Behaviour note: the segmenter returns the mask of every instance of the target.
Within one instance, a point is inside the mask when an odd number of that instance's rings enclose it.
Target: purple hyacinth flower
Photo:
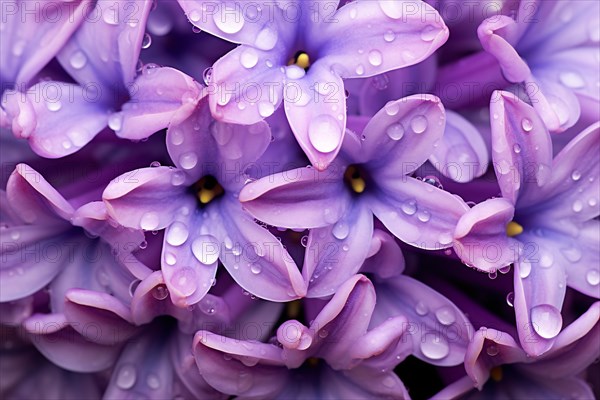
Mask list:
[[[278,326],[277,335],[270,343],[234,339],[206,331],[198,331],[194,343],[194,352],[199,370],[208,383],[221,392],[246,398],[279,398],[284,399],[307,398],[364,398],[385,396],[390,398],[403,399],[408,397],[406,390],[398,377],[393,373],[393,369],[399,362],[397,355],[404,355],[406,344],[399,341],[406,325],[406,319],[402,317],[391,318],[376,326],[368,327],[375,304],[375,292],[370,281],[361,275],[356,275],[343,284],[332,298],[325,304],[308,327],[296,320],[289,320]]]
[[[304,295],[306,289],[296,265],[278,240],[254,221],[243,209],[237,198],[238,193],[248,178],[244,172],[264,153],[272,137],[267,124],[263,122],[248,126],[228,124],[214,120],[210,114],[208,97],[199,99],[195,112],[170,125],[167,135],[168,151],[176,167],[141,168],[116,178],[104,191],[103,198],[111,215],[123,225],[148,231],[166,229],[162,251],[162,268],[173,302],[184,307],[198,303],[211,287],[220,260],[233,278],[245,289],[259,297],[275,301],[289,301]]]
[[[346,103],[343,79],[366,77],[418,63],[426,58],[445,42],[448,36],[448,30],[435,10],[426,3],[418,1],[380,1],[375,4],[370,1],[351,2],[337,9],[339,1],[311,1],[255,2],[249,4],[239,1],[192,1],[184,0],[180,2],[191,23],[204,31],[241,45],[216,62],[212,69],[210,102],[212,111],[216,118],[231,122],[247,124],[256,122],[272,114],[282,102],[289,122],[298,142],[316,168],[323,169],[334,159],[341,147],[346,125]]]
[[[600,6],[597,2],[577,1],[568,2],[552,1],[521,0],[514,16],[499,15],[488,18],[481,23],[477,32],[484,51],[445,67],[440,73],[442,88],[451,85],[465,85],[477,81],[489,88],[503,89],[513,84],[524,84],[524,91],[550,131],[562,131],[576,123],[581,113],[597,115],[600,101],[600,91],[598,87],[600,80],[600,60],[598,56],[598,33]],[[471,96],[460,96],[459,102],[472,101]],[[557,21],[561,21],[560,30],[556,28]]]
[[[578,376],[600,356],[600,348],[598,344],[600,337],[600,303],[596,302],[589,310],[558,335],[555,348],[538,358],[532,358],[518,345],[510,334],[492,328],[481,328],[475,335],[474,339],[469,345],[465,359],[465,368],[468,376],[455,382],[436,395],[433,399],[451,399],[462,398],[469,399],[514,398],[524,399],[531,398],[560,399],[564,398],[583,399],[591,399],[595,397],[588,383]],[[480,392],[473,390],[474,385]]]
[[[113,130],[118,122],[109,120],[109,115],[121,106],[135,90],[133,85],[146,22],[153,1],[145,0],[141,2],[120,0],[111,3],[99,1],[85,20],[56,56],[62,66],[77,83],[53,81],[42,81],[29,88],[5,92],[2,101],[2,105],[12,126],[13,134],[17,137],[28,140],[33,150],[42,157],[57,158],[74,153],[87,144],[108,125]]]
[[[455,251],[469,265],[485,271],[493,271],[514,262],[515,309],[519,335],[523,348],[530,354],[541,354],[550,349],[562,327],[561,309],[567,285],[591,297],[600,298],[600,223],[597,219],[599,214],[600,177],[598,148],[600,144],[600,124],[596,123],[579,134],[552,161],[552,144],[547,130],[534,108],[507,92],[500,92],[498,103],[492,103],[492,129],[494,166],[503,197],[485,201],[475,206],[460,219],[455,232]]]
[[[437,249],[451,246],[453,233],[457,222],[468,207],[460,198],[409,176],[429,158],[444,129],[444,110],[438,99],[428,95],[419,95],[391,102],[371,119],[350,119],[352,131],[348,132],[339,157],[324,172],[308,167],[275,174],[250,183],[243,188],[240,198],[247,210],[260,220],[275,226],[310,229],[307,252],[302,273],[307,284],[316,276],[320,283],[309,288],[308,297],[318,297],[333,294],[340,280],[358,271],[368,253],[371,242],[374,215],[399,239],[420,248]]]

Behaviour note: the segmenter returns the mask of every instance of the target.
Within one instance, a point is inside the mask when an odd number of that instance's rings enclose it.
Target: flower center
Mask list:
[[[206,205],[215,199],[223,195],[224,194],[224,190],[215,177],[211,175],[206,175],[199,180],[192,186],[195,193],[201,205]]]
[[[309,69],[310,65],[310,58],[308,54],[304,51],[298,51],[288,62],[288,66],[292,65],[296,65],[306,71]]]
[[[514,237],[521,234],[524,230],[522,226],[516,222],[515,221],[511,221],[506,225],[506,230],[507,236],[512,237]]]
[[[360,194],[363,193],[366,187],[366,183],[365,174],[358,166],[354,165],[349,165],[344,174],[344,180],[354,193]]]
[[[490,374],[491,378],[496,382],[500,382],[502,380],[503,376],[502,368],[499,366],[498,366],[491,369]]]

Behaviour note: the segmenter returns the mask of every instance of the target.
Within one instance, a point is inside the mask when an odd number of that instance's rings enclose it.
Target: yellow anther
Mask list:
[[[319,365],[320,361],[321,360],[315,357],[310,357],[306,362],[307,365],[312,368],[315,368]]]
[[[507,236],[511,237],[515,237],[523,232],[523,227],[519,224],[516,222],[512,221],[507,224],[506,230]]]
[[[309,68],[310,64],[310,59],[307,53],[301,52],[303,53],[298,54],[296,58],[295,64],[301,68],[305,70]]]
[[[352,165],[345,170],[344,178],[346,182],[354,192],[358,194],[363,193],[366,187],[366,182],[362,175],[360,170],[356,166]]]
[[[223,188],[214,177],[207,175],[199,180],[194,186],[196,190],[197,197],[201,204],[205,205],[209,203],[216,198],[220,196],[225,192]]]
[[[490,374],[491,377],[494,381],[499,382],[502,380],[503,376],[502,368],[499,366],[498,366],[491,369]]]
[[[301,309],[301,303],[298,299],[294,301],[286,303],[285,312],[287,319],[298,319],[300,315]]]

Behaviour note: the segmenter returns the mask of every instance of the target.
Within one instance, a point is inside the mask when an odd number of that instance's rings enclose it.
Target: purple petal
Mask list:
[[[457,113],[447,110],[446,113],[446,128],[442,139],[429,159],[436,168],[445,176],[458,182],[468,182],[483,175],[487,170],[489,162],[489,153],[485,142],[476,128],[466,119]]]
[[[340,150],[344,136],[346,124],[346,101],[343,81],[339,76],[330,70],[323,61],[319,61],[312,65],[306,75],[299,79],[290,79],[286,82],[285,93],[285,111],[291,128],[298,142],[315,168],[322,170],[326,169],[335,158]]]
[[[283,84],[285,77],[285,73],[282,67],[287,61],[284,53],[272,51],[264,51],[248,46],[242,45],[228,53],[214,64],[210,84],[208,89],[211,110],[217,119],[228,123],[247,124],[256,123],[273,114],[283,100]]]
[[[185,194],[185,186],[176,186],[179,182],[178,175],[178,170],[167,167],[157,167],[155,168],[144,168],[125,173],[111,182],[104,191],[103,198],[110,216],[124,226],[149,231],[163,229],[172,222],[178,209],[195,204],[195,200]]]
[[[503,197],[520,207],[530,204],[539,198],[539,191],[538,187],[544,185],[550,178],[552,155],[552,144],[547,130],[534,109],[509,92],[495,92],[494,97],[498,101],[492,101],[490,108],[492,119],[493,162]]]
[[[336,23],[324,23],[320,32],[325,41],[322,46],[323,62],[330,66],[344,78],[355,78],[375,75],[391,70],[415,64],[425,59],[446,42],[449,32],[436,10],[425,3],[414,4],[411,13],[407,9],[407,3],[384,1],[377,7],[370,3],[360,2],[343,6],[335,14]]]
[[[219,211],[221,223],[214,223],[208,228],[224,247],[221,252],[220,259],[232,277],[241,287],[257,296],[270,301],[289,301],[306,295],[306,287],[301,274],[289,253],[284,249],[282,244],[266,229],[256,223],[252,217],[244,211],[237,200],[225,199],[221,202]]]
[[[72,84],[52,81],[39,83],[28,89],[26,93],[10,91],[5,94],[2,100],[2,105],[12,119],[12,128],[14,136],[28,140],[31,147],[40,156],[50,158],[60,158],[76,152],[92,140],[107,125],[107,106],[100,101],[94,88],[87,88]]]
[[[340,285],[357,273],[366,258],[372,242],[367,239],[373,235],[373,216],[369,208],[359,202],[354,202],[354,204],[340,220],[334,224],[321,228],[315,228],[310,231],[302,273],[308,288],[307,297],[325,297],[333,294]]]
[[[372,273],[380,278],[387,279],[399,275],[404,271],[405,265],[405,260],[402,251],[396,242],[393,236],[380,229],[375,229],[373,233],[373,238],[371,242],[371,247],[364,263],[360,269],[361,273]]]
[[[399,239],[416,247],[428,249],[439,249],[446,248],[452,245],[455,228],[460,218],[469,208],[460,198],[422,181],[407,176],[398,178],[376,176],[381,190],[377,195],[369,199],[371,208],[376,217]]]
[[[514,208],[512,204],[503,198],[495,198],[477,204],[462,216],[457,224],[454,236],[454,249],[463,262],[472,267],[488,272],[507,266],[517,260],[523,249],[519,241],[508,236],[506,232],[506,226],[514,218]]]
[[[321,172],[310,167],[297,169],[272,175],[247,184],[240,193],[239,199],[247,210],[258,219],[271,225],[292,228],[313,228],[327,226],[339,220],[349,207],[351,199],[342,179],[342,167],[333,164],[329,170]]]
[[[2,90],[6,84],[26,85],[59,51],[85,18],[87,9],[89,9],[91,1],[87,0],[81,0],[67,4],[61,2],[48,7],[38,5],[34,7],[23,1],[5,3],[3,10],[3,34],[0,41],[0,63]]]
[[[122,112],[114,114],[109,118],[109,127],[114,130],[119,137],[136,140],[144,139],[158,131],[167,128],[176,115],[180,118],[191,114],[194,110],[200,95],[200,87],[192,78],[173,68],[164,67],[148,69],[138,77],[130,89],[131,100],[122,106]]]

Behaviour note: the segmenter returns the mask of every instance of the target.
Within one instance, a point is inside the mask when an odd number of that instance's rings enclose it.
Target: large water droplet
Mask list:
[[[389,30],[384,33],[384,40],[389,43],[390,42],[394,41],[396,37],[396,34],[391,30]]]
[[[116,385],[123,390],[127,390],[133,387],[136,381],[136,370],[134,365],[130,364],[123,364],[119,369],[116,380]]]
[[[541,255],[539,263],[542,268],[548,268],[552,266],[554,262],[554,258],[552,254],[548,252],[545,252]]]
[[[258,264],[256,263],[252,263],[250,267],[251,272],[256,275],[260,274],[262,270],[262,267]]]
[[[75,69],[80,69],[84,67],[87,63],[87,58],[86,56],[83,52],[79,51],[75,51],[71,56],[69,61],[71,66]]]
[[[203,80],[205,84],[205,85],[209,86],[210,85],[212,81],[213,69],[212,67],[207,67],[203,72]]]
[[[219,248],[218,244],[212,236],[208,235],[201,235],[193,241],[192,246],[192,251],[197,260],[206,265],[211,265],[218,261],[219,253]]]
[[[562,317],[559,310],[554,306],[547,304],[542,304],[536,306],[531,309],[531,321],[534,329],[537,334],[546,339],[551,339],[558,335],[562,327]]]
[[[274,113],[275,109],[274,105],[271,102],[267,101],[263,101],[258,104],[259,115],[264,118],[271,116]]]
[[[342,131],[339,126],[337,121],[329,115],[324,114],[318,116],[310,122],[308,130],[308,135],[312,145],[320,152],[325,153],[329,153],[335,150],[341,142],[342,135]]]
[[[183,154],[180,156],[179,161],[181,167],[188,170],[194,168],[197,164],[198,158],[195,152],[191,151]]]
[[[521,126],[524,131],[526,132],[530,132],[533,128],[533,124],[531,120],[527,118],[523,118],[521,122]]]
[[[344,222],[340,221],[334,225],[332,232],[333,236],[337,238],[338,240],[342,240],[348,237],[350,228],[348,224]]]
[[[149,388],[153,390],[157,390],[160,386],[160,381],[157,375],[151,373],[147,376],[146,381],[146,383]]]
[[[593,286],[596,286],[600,284],[600,273],[598,269],[590,269],[586,274],[586,279],[589,284]]]
[[[389,102],[385,104],[384,109],[387,115],[391,116],[395,116],[399,111],[400,105],[397,101],[389,101]]]
[[[519,267],[519,276],[523,279],[527,278],[530,274],[532,268],[530,262],[524,260],[520,262]]]
[[[427,25],[421,32],[421,39],[428,42],[433,41],[436,37],[438,33],[437,29],[433,26],[431,25]]]
[[[428,211],[424,210],[422,210],[417,213],[417,218],[422,222],[428,222],[430,219],[431,215]]]
[[[182,296],[189,296],[194,293],[197,289],[197,281],[198,277],[193,269],[189,267],[185,267],[176,271],[173,275],[171,279],[171,283],[176,290],[181,293]]]
[[[422,115],[421,115],[414,117],[411,121],[411,127],[414,132],[418,134],[420,134],[424,132],[427,128],[428,124],[427,118]]]
[[[582,253],[577,247],[574,246],[570,247],[561,249],[562,254],[564,255],[567,260],[573,263],[580,261],[582,257]]]
[[[386,133],[390,139],[395,140],[395,141],[399,140],[404,136],[405,132],[404,128],[402,124],[398,122],[391,125],[387,128]]]
[[[152,38],[149,33],[145,33],[142,42],[142,46],[140,46],[144,49],[146,49],[150,47],[152,43]]]
[[[381,65],[383,60],[381,59],[383,58],[382,53],[378,50],[371,50],[368,55],[368,60],[371,65],[375,66],[379,66]]]
[[[506,301],[507,303],[510,307],[514,307],[514,292],[509,292],[506,297]]]
[[[166,286],[161,284],[155,287],[152,292],[152,295],[155,299],[160,300],[164,300],[167,296],[168,298],[168,290]]]
[[[247,68],[248,69],[252,68],[257,65],[258,61],[258,55],[256,51],[252,48],[247,48],[247,49],[243,51],[240,57],[240,61],[243,67]]]
[[[297,80],[295,79],[300,79],[305,76],[306,73],[304,69],[296,65],[291,65],[286,68],[286,76],[288,79],[292,79]]]
[[[418,315],[423,316],[427,314],[428,314],[429,310],[427,306],[424,302],[420,301],[416,304],[415,309],[415,311]]]
[[[122,112],[118,112],[110,115],[108,121],[108,127],[116,132],[120,131],[122,127],[123,118],[123,114]]]
[[[384,13],[387,16],[394,19],[400,19],[403,15],[403,7],[402,3],[395,0],[380,0],[379,3],[381,9]]]
[[[455,314],[451,307],[442,307],[435,312],[435,315],[437,319],[441,324],[446,325],[450,325],[454,323],[455,321]]]
[[[356,74],[360,76],[364,74],[365,70],[363,65],[359,64],[356,68],[355,70]]]
[[[183,222],[176,221],[169,227],[167,232],[166,239],[167,243],[173,246],[179,246],[183,244],[188,239],[189,233],[187,226]]]
[[[46,106],[48,110],[49,111],[54,112],[59,111],[62,107],[62,106],[61,102],[57,100],[52,100],[54,101],[46,101]]]
[[[436,332],[427,332],[421,340],[420,348],[423,354],[428,358],[432,360],[439,360],[444,358],[449,355],[450,348],[448,343],[445,338],[441,336],[437,336]]]
[[[572,206],[572,210],[577,213],[581,212],[583,209],[583,202],[579,200],[575,200],[577,201],[574,201]]]
[[[255,46],[260,49],[267,51],[273,49],[277,43],[278,37],[277,31],[269,28],[263,28],[258,34],[255,41]]]
[[[155,212],[148,212],[143,214],[140,220],[140,228],[147,231],[154,230],[159,226],[159,217],[157,213]]]
[[[229,34],[233,34],[238,32],[244,27],[245,21],[243,16],[239,8],[236,4],[224,4],[217,8],[217,12],[213,15],[213,19],[218,29],[225,33]],[[191,20],[191,14],[190,17]]]
[[[573,72],[568,71],[560,73],[559,77],[560,81],[563,85],[573,89],[579,89],[585,87],[585,82],[580,74]]]

